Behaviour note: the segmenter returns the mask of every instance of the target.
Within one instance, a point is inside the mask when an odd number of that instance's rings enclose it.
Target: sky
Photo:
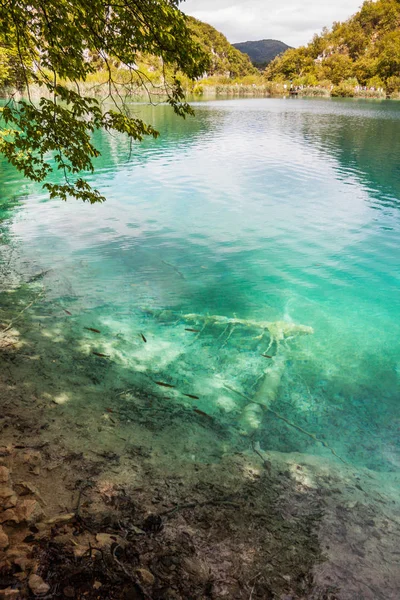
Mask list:
[[[280,40],[292,46],[297,46],[305,44],[310,41],[315,33],[319,33],[325,25],[330,27],[334,21],[341,21],[345,20],[357,11],[363,2],[363,0],[214,0],[187,0],[180,5],[182,11],[214,26],[226,36],[231,43],[269,38]]]

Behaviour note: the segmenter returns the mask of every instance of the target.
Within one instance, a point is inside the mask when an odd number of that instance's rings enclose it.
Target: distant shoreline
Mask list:
[[[307,87],[296,89],[285,89],[283,84],[272,82],[267,82],[263,85],[234,83],[236,84],[217,83],[213,84],[197,82],[192,88],[186,90],[188,100],[192,100],[220,98],[278,98],[289,97],[314,98],[333,98],[337,97],[359,99],[400,100],[400,97],[388,96],[384,91],[372,90],[347,90],[345,94],[339,94],[325,87]],[[81,93],[86,96],[91,96],[105,99],[109,94],[109,87],[105,84],[82,83],[80,87]],[[0,100],[7,100],[13,95],[16,101],[28,96],[27,90],[20,91],[13,89],[0,89]],[[29,97],[35,100],[41,97],[51,97],[47,90],[36,85],[32,85],[29,90]],[[129,94],[133,100],[143,101],[145,99],[149,100],[149,93],[138,87]],[[161,102],[168,97],[161,87],[154,87],[150,94],[152,100]]]

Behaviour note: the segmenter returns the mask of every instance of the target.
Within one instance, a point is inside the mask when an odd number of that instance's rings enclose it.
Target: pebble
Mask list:
[[[39,596],[45,595],[50,590],[50,586],[44,582],[44,580],[39,576],[35,574],[32,574],[29,578],[28,583],[30,588],[34,595]]]
[[[153,574],[149,571],[145,569],[141,568],[140,568],[136,570],[136,572],[139,577],[141,581],[144,585],[152,586],[155,582],[155,578]]]

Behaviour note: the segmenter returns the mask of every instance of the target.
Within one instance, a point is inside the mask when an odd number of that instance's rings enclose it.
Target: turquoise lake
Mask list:
[[[344,100],[250,99],[194,103],[196,116],[182,121],[167,106],[137,106],[134,111],[160,129],[160,138],[135,145],[131,155],[126,138],[98,133],[96,141],[102,155],[90,180],[107,198],[107,203],[94,206],[48,199],[41,187],[22,179],[8,164],[0,162],[0,226],[3,260],[26,281],[42,272],[47,299],[63,310],[62,327],[88,326],[107,333],[96,347],[153,391],[161,392],[154,381],[169,383],[172,397],[240,430],[245,397],[253,398],[267,369],[279,369],[279,384],[269,409],[263,413],[252,435],[265,450],[296,451],[331,456],[328,446],[346,462],[380,471],[398,470],[400,461],[400,103]],[[253,325],[268,321],[289,323],[313,328],[312,334],[274,338]],[[273,411],[325,442],[324,446],[276,417]]]

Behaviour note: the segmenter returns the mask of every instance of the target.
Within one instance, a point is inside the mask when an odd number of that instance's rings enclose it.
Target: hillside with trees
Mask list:
[[[356,14],[345,22],[335,22],[330,30],[324,29],[321,35],[316,35],[308,45],[289,50],[281,56],[274,59],[266,68],[265,75],[268,80],[284,82],[289,81],[298,86],[333,86],[333,95],[350,95],[357,86],[375,89],[382,88],[391,96],[400,93],[400,0],[379,0],[375,2],[368,0]]]
[[[232,45],[241,52],[248,55],[253,65],[259,69],[264,68],[277,56],[284,53],[286,50],[290,49],[290,46],[278,40],[270,39],[262,39],[264,40],[240,42]]]
[[[213,27],[194,18],[185,16],[185,20],[188,30],[192,33],[194,42],[198,44],[208,58],[207,66],[202,76],[215,78],[234,79],[256,75],[257,71],[246,54],[242,53],[229,43],[225,36]],[[26,85],[26,73],[21,67],[21,63],[14,37],[0,33],[0,88],[6,88],[23,89]],[[164,81],[165,76],[169,71],[168,63],[159,56],[141,48],[135,52],[135,66],[151,84],[157,85]],[[107,60],[95,50],[91,49],[86,51],[85,60],[90,67],[88,80],[94,83],[100,83],[108,78],[110,68],[113,73],[119,70],[124,70],[125,66],[118,55],[107,55]],[[27,56],[28,60],[33,58]],[[183,80],[187,81],[183,75]]]
[[[235,78],[256,74],[256,70],[253,66],[249,57],[241,51],[229,43],[226,37],[212,26],[196,19],[192,17],[188,17],[188,24],[190,28],[194,33],[197,40],[205,51],[210,55],[211,63],[207,71],[207,76],[213,76],[217,75]]]

